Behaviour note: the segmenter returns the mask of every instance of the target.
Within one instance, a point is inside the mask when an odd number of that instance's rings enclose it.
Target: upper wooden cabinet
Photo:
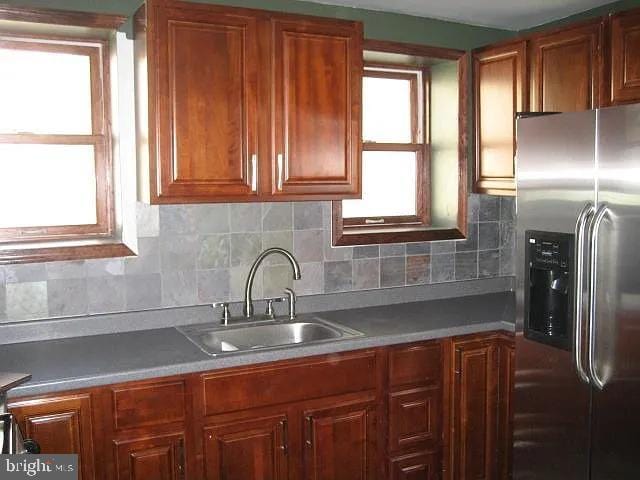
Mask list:
[[[610,61],[611,74],[610,78],[611,84],[610,101],[613,105],[636,102],[640,102],[640,10],[635,10],[611,16],[610,35],[611,44],[610,49],[611,54]]]
[[[271,13],[260,11],[168,0],[149,0],[136,15],[136,80],[138,103],[138,144],[140,197],[153,203],[183,203],[294,199],[329,199],[355,197],[360,193],[359,156],[362,49],[362,27],[360,23]]]
[[[604,22],[599,19],[595,22],[591,22],[575,27],[533,37],[530,42],[531,73],[531,111],[544,112],[568,112],[588,110],[599,106],[600,66],[600,53]]]
[[[362,57],[362,31],[354,25],[321,20],[299,20],[294,18],[273,20],[275,82],[273,87],[275,122],[275,159],[271,194],[277,195],[303,195],[307,198],[324,197],[329,194],[345,198],[357,196],[359,189],[360,165],[359,161]]]
[[[476,163],[474,173],[475,191],[479,193],[500,194],[515,194],[515,113],[528,110],[526,80],[526,41],[519,41],[514,43],[494,47],[490,47],[475,51],[473,55],[475,126]]]
[[[157,177],[152,197],[174,199],[246,196],[257,195],[252,160],[258,153],[257,85],[258,81],[258,40],[257,21],[255,17],[209,10],[200,6],[166,6],[158,2],[148,2],[147,9],[150,126],[149,137],[151,175]]]

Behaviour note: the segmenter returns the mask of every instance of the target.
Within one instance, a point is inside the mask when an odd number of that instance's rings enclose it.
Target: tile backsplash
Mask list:
[[[153,206],[138,204],[139,253],[138,257],[0,266],[0,322],[189,305],[227,300],[241,300],[250,264],[264,248],[279,246],[292,251],[301,265],[303,278],[292,286],[299,295],[327,293],[435,283],[513,275],[515,202],[513,198],[471,195],[469,202],[469,236],[466,240],[335,248],[330,247],[330,202]],[[256,299],[280,294],[284,288],[294,283],[289,265],[279,255],[267,258],[256,277],[253,294]]]

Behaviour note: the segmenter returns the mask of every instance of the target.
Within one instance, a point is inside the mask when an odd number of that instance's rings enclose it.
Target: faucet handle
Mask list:
[[[293,321],[296,317],[296,301],[297,297],[294,291],[290,288],[285,288],[284,293],[287,296],[285,297],[288,301],[289,305],[289,319]]]
[[[287,299],[284,297],[275,297],[271,298],[268,298],[264,299],[266,303],[266,307],[265,314],[268,318],[272,319],[275,318],[275,312],[273,307],[273,303],[276,302],[282,302]]]
[[[211,305],[215,308],[220,308],[224,309],[222,311],[221,322],[223,325],[227,325],[231,317],[229,307],[229,303],[227,302],[216,302]]]

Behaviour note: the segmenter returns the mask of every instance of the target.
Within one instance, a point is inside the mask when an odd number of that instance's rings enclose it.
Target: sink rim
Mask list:
[[[222,325],[200,324],[175,327],[177,331],[207,355],[213,357],[242,354],[242,353],[259,352],[277,349],[292,348],[350,339],[364,336],[364,333],[341,324],[313,316],[302,315],[293,320],[287,319],[258,320],[251,322],[241,322],[226,326]],[[242,330],[250,330],[256,327],[261,327],[273,325],[291,325],[295,324],[311,324],[320,325],[340,335],[336,337],[295,343],[287,343],[269,346],[260,346],[229,351],[213,351],[197,338],[209,334]]]

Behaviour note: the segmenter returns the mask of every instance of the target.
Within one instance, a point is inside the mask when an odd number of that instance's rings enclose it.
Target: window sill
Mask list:
[[[333,246],[353,246],[379,244],[402,243],[465,239],[467,233],[457,228],[427,230],[423,229],[402,229],[372,232],[363,231],[362,229],[350,232],[338,231],[334,226],[332,237],[332,242]]]
[[[65,246],[56,247],[56,246],[28,248],[6,248],[0,247],[0,265],[26,263],[59,261],[89,259],[134,256],[135,254],[128,246],[123,243],[110,243],[108,244]]]

